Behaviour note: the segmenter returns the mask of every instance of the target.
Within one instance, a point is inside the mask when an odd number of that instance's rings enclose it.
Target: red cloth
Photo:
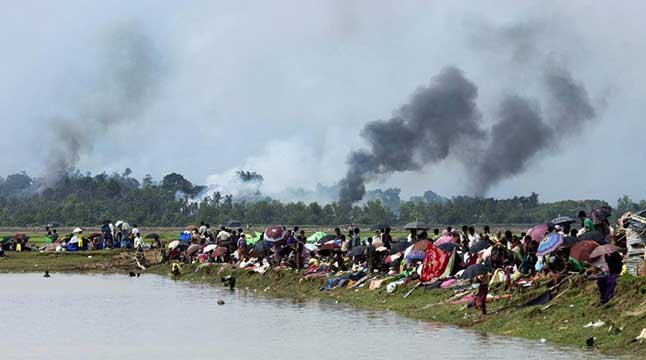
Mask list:
[[[420,278],[423,282],[429,281],[434,278],[438,277],[444,273],[450,258],[451,254],[443,251],[431,243],[430,242],[425,252],[425,256],[424,261],[422,266],[422,270]]]

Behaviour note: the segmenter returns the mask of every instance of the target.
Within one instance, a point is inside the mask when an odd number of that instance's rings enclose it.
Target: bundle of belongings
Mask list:
[[[627,249],[625,261],[627,273],[636,276],[644,275],[644,267],[646,243],[646,210],[635,213],[627,212],[619,219],[619,223],[625,231],[626,243],[626,247]]]

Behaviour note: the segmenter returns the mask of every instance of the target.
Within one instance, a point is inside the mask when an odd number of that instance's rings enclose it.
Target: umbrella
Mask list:
[[[320,248],[322,250],[335,250],[340,249],[340,246],[333,242],[331,243],[327,243],[323,244]]]
[[[576,220],[568,216],[559,216],[549,221],[552,223],[556,225],[561,225],[570,224],[576,222]]]
[[[214,257],[218,257],[222,256],[227,253],[228,249],[227,247],[217,247],[214,251],[213,249],[212,256]]]
[[[273,244],[267,240],[263,240],[256,243],[253,249],[256,254],[259,254],[264,253],[268,251],[272,248]]]
[[[217,247],[217,245],[215,244],[209,244],[203,249],[203,253],[207,253],[211,251],[216,249]]]
[[[390,226],[387,225],[382,223],[378,223],[371,226],[370,230],[373,231],[383,229]]]
[[[543,256],[552,252],[558,248],[559,246],[563,244],[563,235],[558,233],[551,233],[544,237],[539,244],[537,252],[537,256]]]
[[[325,232],[319,231],[320,232],[316,232],[307,238],[306,241],[308,243],[316,243],[321,241],[319,240],[326,236]]]
[[[161,237],[158,234],[154,233],[150,233],[145,236],[146,239],[158,239]]]
[[[404,227],[404,229],[409,230],[425,230],[429,229],[429,226],[427,224],[417,221],[406,224]]]
[[[404,255],[404,258],[409,261],[424,260],[425,256],[425,251],[416,250],[412,250],[413,246],[410,246],[406,251]]]
[[[195,253],[200,249],[200,245],[196,244],[193,244],[189,246],[186,251],[187,255],[191,255]]]
[[[391,253],[393,254],[398,252],[402,252],[406,250],[410,245],[407,241],[403,240],[401,240],[397,242],[392,244],[391,247]]]
[[[17,240],[22,239],[28,238],[26,234],[21,232],[18,232],[14,234],[13,239]]]
[[[277,226],[271,226],[266,229],[264,236],[265,241],[274,242],[279,241],[283,239],[285,235],[285,231],[281,227]]]
[[[548,230],[548,225],[546,224],[540,224],[531,228],[527,231],[527,235],[529,235],[534,241],[539,242],[544,238]]]
[[[186,230],[191,231],[198,230],[198,227],[195,225],[190,225],[186,227]]]
[[[450,235],[441,235],[435,242],[435,246],[447,243],[453,243],[453,237]]]
[[[228,220],[225,225],[228,227],[233,228],[238,228],[242,227],[242,223],[240,221],[236,220]]]
[[[422,251],[426,251],[427,247],[428,249],[429,244],[432,244],[432,242],[428,240],[420,240],[413,244],[413,250]]]
[[[349,254],[349,256],[353,257],[362,256],[364,253],[366,249],[366,247],[364,246],[357,246],[353,248],[352,248]]]
[[[317,242],[317,243],[322,244],[336,239],[336,235],[332,234],[331,234],[321,237]]]
[[[96,232],[94,232],[89,235],[89,239],[94,239],[94,238],[102,236],[102,233]]]
[[[570,252],[570,256],[579,261],[580,262],[589,261],[591,252],[600,245],[594,241],[589,240],[585,240],[576,244],[571,248]]]
[[[487,266],[482,264],[473,264],[475,265],[471,265],[465,269],[461,277],[464,279],[470,279],[475,277],[481,275],[488,273],[491,269]]]
[[[447,242],[436,246],[438,247],[438,248],[446,252],[451,252],[455,249],[457,245],[451,242]]]
[[[589,231],[581,235],[581,240],[591,240],[596,242],[601,245],[605,244],[607,243],[605,235],[602,232],[595,230],[593,231]]]
[[[175,240],[168,243],[168,248],[172,250],[173,249],[177,248],[178,245],[179,247],[180,242],[179,240]]]
[[[81,233],[82,231],[82,229],[78,227],[74,229],[73,232],[73,233],[77,234],[75,233]]]
[[[469,253],[474,254],[475,254],[488,248],[491,245],[486,241],[477,241],[473,246],[469,247]]]
[[[570,247],[579,242],[580,241],[576,236],[572,236],[568,235],[563,238],[563,242],[562,246],[565,247]]]
[[[605,244],[607,245],[602,245],[597,247],[591,252],[589,256],[590,258],[591,259],[613,253],[620,250],[618,247],[610,244]]]

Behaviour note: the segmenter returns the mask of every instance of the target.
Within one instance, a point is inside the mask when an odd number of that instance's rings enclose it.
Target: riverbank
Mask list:
[[[546,286],[528,289],[510,299],[504,299],[488,304],[489,315],[483,317],[476,311],[461,305],[451,305],[447,301],[454,293],[450,290],[440,289],[426,290],[418,287],[408,298],[403,297],[412,288],[412,284],[403,286],[393,294],[387,294],[384,288],[370,291],[367,286],[354,289],[340,288],[329,291],[319,291],[325,282],[324,278],[304,279],[297,273],[287,270],[269,272],[263,275],[222,265],[204,267],[197,271],[194,265],[183,265],[181,276],[172,276],[179,280],[203,283],[221,287],[220,277],[231,275],[236,276],[238,289],[246,289],[265,296],[307,299],[314,298],[324,298],[354,306],[376,310],[393,311],[401,315],[415,319],[450,324],[461,327],[505,336],[520,337],[537,340],[544,339],[553,344],[587,348],[586,339],[596,337],[594,348],[605,354],[618,355],[638,355],[646,351],[646,343],[641,344],[632,340],[646,327],[646,278],[622,277],[618,281],[615,298],[605,305],[600,307],[595,283],[576,276],[562,285],[556,298],[547,305],[539,305],[518,309],[517,305],[543,292]],[[124,272],[137,270],[133,260],[134,252],[108,251],[65,253],[11,253],[0,260],[0,272],[38,272],[46,270],[53,272]],[[149,268],[146,272],[170,276],[168,263]],[[604,325],[597,327],[583,327],[589,322],[603,321]],[[149,251],[147,257],[152,261],[158,255]]]

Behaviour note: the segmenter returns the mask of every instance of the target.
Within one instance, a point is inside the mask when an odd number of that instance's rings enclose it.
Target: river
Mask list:
[[[406,319],[393,314],[360,310],[332,303],[317,301],[300,302],[283,299],[270,299],[245,291],[234,291],[176,281],[161,276],[147,275],[137,278],[120,275],[91,275],[53,274],[51,278],[43,278],[41,274],[0,274],[0,332],[3,338],[0,353],[1,359],[247,359],[335,359],[482,359],[603,359],[595,353],[554,347],[540,342],[495,336],[444,326]],[[224,299],[225,305],[217,305],[217,299]]]

